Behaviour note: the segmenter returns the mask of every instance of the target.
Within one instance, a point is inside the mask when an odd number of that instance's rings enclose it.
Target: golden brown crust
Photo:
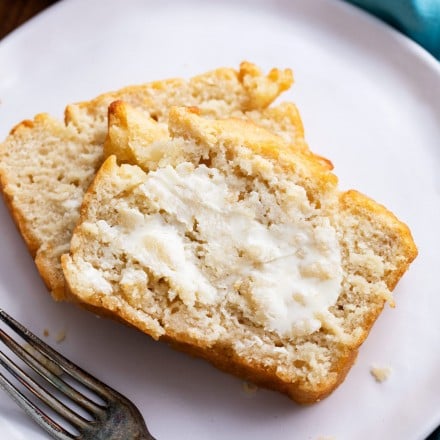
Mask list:
[[[27,119],[22,121],[13,127],[10,131],[10,135],[12,135],[17,134],[20,130],[28,128],[33,128],[34,126],[34,122],[31,120],[30,120]]]
[[[221,131],[231,128],[234,132],[239,133],[240,126],[249,126],[250,122],[255,135],[250,130],[246,130],[246,136],[241,136],[241,140],[248,136],[249,140],[248,144],[261,144],[268,143],[274,145],[266,147],[272,150],[273,154],[277,154],[281,144],[284,148],[284,152],[289,156],[291,151],[298,153],[307,160],[309,165],[326,172],[333,169],[333,165],[329,160],[310,151],[303,137],[303,129],[299,113],[294,104],[286,102],[276,106],[267,108],[256,114],[252,111],[246,115],[248,119],[238,118],[231,118],[227,121],[219,121],[219,126],[214,135],[217,136]],[[163,140],[169,137],[168,132],[164,124],[159,124],[146,113],[121,100],[110,103],[108,111],[108,133],[104,145],[104,158],[112,154],[116,155],[120,163],[141,164],[142,147],[151,144],[153,140]],[[295,127],[295,138],[280,139],[280,133],[268,133],[268,128],[271,132],[275,127],[283,133],[290,133],[291,127]],[[184,113],[196,116],[201,116],[202,112],[199,107],[190,106],[183,109]],[[262,123],[267,123],[269,127],[264,127]],[[192,124],[188,118],[188,127]],[[211,124],[210,120],[207,120],[207,125]]]
[[[150,327],[146,326],[144,320],[138,318],[126,308],[106,297],[93,298],[87,303],[82,301],[67,288],[71,300],[81,307],[98,315],[118,321],[143,332],[153,338],[169,344],[177,349],[206,360],[222,371],[244,379],[259,386],[286,394],[294,401],[301,404],[310,404],[320,401],[329,395],[342,383],[356,359],[358,353],[356,349],[348,350],[333,367],[332,372],[337,373],[331,380],[314,389],[307,388],[301,382],[287,383],[277,376],[275,368],[263,368],[259,365],[235,355],[231,349],[221,345],[207,346],[203,347],[195,341],[169,332],[162,335]]]
[[[86,303],[80,299],[68,289],[67,290],[70,300],[83,308],[103,317],[112,319],[139,330],[153,338],[169,344],[177,349],[206,360],[224,372],[234,375],[262,387],[278,391],[287,395],[296,402],[302,404],[311,404],[319,401],[331,394],[344,380],[356,359],[358,353],[356,349],[346,351],[334,366],[332,372],[337,373],[331,380],[323,384],[318,388],[311,389],[306,387],[301,382],[289,383],[279,378],[274,367],[270,368],[263,368],[257,364],[237,356],[230,348],[221,345],[207,346],[201,346],[199,342],[168,331],[164,334],[159,333],[156,329],[146,325],[145,320],[141,319],[128,308],[104,296],[90,298],[90,301]],[[64,267],[65,255],[62,259]]]
[[[339,367],[336,371],[337,376],[330,381],[315,389],[306,388],[300,382],[292,383],[287,383],[277,376],[275,368],[263,368],[236,356],[228,348],[220,346],[205,348],[189,343],[177,341],[174,337],[166,335],[160,339],[172,345],[175,348],[195,356],[203,358],[221,370],[262,387],[277,391],[286,394],[294,401],[301,404],[311,404],[319,401],[331,394],[344,379],[357,357],[357,350],[352,350],[347,353],[346,357],[340,360]]]
[[[356,349],[348,351],[346,357],[341,358],[335,369],[336,377],[330,382],[317,389],[312,390],[305,388],[299,383],[287,383],[278,378],[275,371],[270,369],[264,369],[254,364],[245,362],[242,358],[232,357],[230,350],[220,346],[210,347],[201,347],[190,342],[180,341],[173,336],[167,334],[162,336],[145,327],[145,321],[133,319],[133,315],[127,312],[126,308],[118,307],[114,304],[99,302],[84,303],[75,296],[70,294],[70,299],[80,307],[100,316],[117,321],[141,331],[156,340],[160,340],[185,353],[202,358],[214,365],[216,368],[265,388],[284,393],[297,403],[304,404],[310,404],[318,402],[329,395],[343,382],[356,359],[358,353]]]
[[[111,92],[104,93],[90,101],[81,102],[67,106],[65,110],[65,124],[78,124],[77,116],[78,110],[92,115],[98,108],[103,107],[107,108],[111,101],[131,99],[130,103],[135,106],[137,102],[143,101],[143,107],[148,108],[148,101],[153,105],[155,91],[164,93],[184,87],[193,87],[201,92],[206,88],[211,88],[212,84],[223,82],[239,83],[243,89],[240,96],[235,97],[242,100],[241,106],[243,110],[262,110],[268,106],[284,91],[290,88],[293,83],[293,77],[291,69],[272,69],[266,77],[257,66],[249,62],[245,61],[241,63],[238,71],[231,68],[220,68],[195,76],[188,81],[180,78],[173,78],[165,80],[156,81],[139,86],[130,86]],[[220,89],[217,96],[212,98],[221,100],[225,98]],[[182,101],[179,105],[186,105]]]
[[[124,307],[110,301],[106,298],[100,297],[97,301],[94,297],[89,303],[85,303],[67,289],[71,300],[81,307],[103,317],[109,318],[127,325],[141,331],[154,339],[164,342],[185,353],[205,359],[219,369],[225,372],[244,379],[259,386],[286,394],[294,401],[301,404],[310,404],[318,402],[329,395],[343,382],[356,359],[358,353],[356,349],[348,350],[333,368],[336,375],[332,380],[315,389],[306,388],[302,383],[287,383],[278,377],[274,368],[264,368],[237,356],[228,348],[221,345],[202,347],[190,339],[186,340],[169,333],[161,335],[145,325],[145,321],[138,319]]]
[[[145,112],[141,112],[119,100],[111,103],[108,110],[108,132],[107,137],[104,143],[104,159],[112,155],[116,155],[119,163],[139,164],[139,154],[143,148],[132,148],[132,143],[139,143],[142,139],[142,145],[147,145],[156,140],[166,139],[169,137],[167,128],[146,115]],[[194,112],[193,107],[190,111]]]
[[[277,96],[284,91],[289,89],[293,82],[293,72],[289,69],[282,70],[273,68],[266,77],[263,76],[261,70],[255,65],[246,61],[245,61],[240,64],[240,69],[238,73],[238,78],[248,92],[248,99],[246,105],[247,109],[262,109],[267,107],[274,99]],[[265,86],[261,87],[262,82],[264,82]]]
[[[169,130],[171,135],[186,138],[190,132],[191,137],[205,145],[220,143],[226,145],[244,145],[254,153],[275,161],[288,172],[298,172],[301,166],[309,175],[314,177],[316,188],[324,192],[328,186],[334,188],[337,184],[337,177],[329,171],[329,167],[316,159],[314,155],[295,150],[294,155],[290,143],[265,129],[247,120],[235,119],[206,120],[201,118],[184,108],[173,107],[169,114]]]

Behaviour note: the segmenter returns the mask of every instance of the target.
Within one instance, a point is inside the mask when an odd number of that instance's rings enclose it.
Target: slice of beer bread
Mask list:
[[[355,191],[339,192],[335,175],[310,154],[292,150],[288,141],[250,122],[236,119],[209,120],[198,115],[194,109],[174,108],[169,112],[168,135],[152,118],[132,134],[123,116],[132,111],[121,102],[111,106],[109,137],[105,145],[108,151],[125,152],[127,160],[140,165],[118,164],[115,155],[105,161],[85,196],[79,222],[74,231],[69,253],[62,256],[62,264],[71,294],[77,301],[101,313],[121,319],[157,339],[165,339],[180,348],[207,359],[220,368],[261,385],[284,392],[298,402],[309,403],[325,397],[342,381],[354,361],[358,350],[397,282],[416,255],[417,251],[408,228],[382,206]],[[143,150],[141,157],[130,156],[131,152]]]
[[[213,118],[225,117],[250,118],[279,134],[295,149],[307,151],[301,121],[296,107],[291,102],[267,108],[277,97],[293,83],[291,70],[272,69],[266,76],[253,64],[244,61],[238,70],[223,68],[197,76],[189,80],[173,79],[135,86],[102,95],[91,101],[70,105],[66,108],[64,124],[45,113],[38,115],[32,120],[26,120],[15,127],[0,148],[0,185],[13,217],[31,252],[42,277],[56,299],[64,299],[64,279],[60,264],[60,256],[68,250],[72,231],[77,221],[83,196],[103,160],[103,143],[107,133],[107,116],[108,104],[121,98],[166,127],[170,105],[196,106],[204,117]]]

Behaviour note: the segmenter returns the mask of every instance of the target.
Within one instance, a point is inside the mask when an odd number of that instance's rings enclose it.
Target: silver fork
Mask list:
[[[28,398],[0,372],[0,385],[31,418],[50,434],[53,438],[63,440],[115,440],[119,439],[154,440],[149,432],[139,411],[133,403],[116,391],[92,376],[71,362],[46,344],[24,327],[0,309],[0,319],[19,335],[28,345],[27,349],[23,347],[0,328],[0,338],[4,343],[14,354],[25,362],[33,371],[59,391],[60,396],[65,396],[82,408],[90,415],[92,420],[87,419],[64,403],[50,391],[32,378],[6,355],[0,350],[0,364],[13,376],[31,393],[47,405],[57,415],[74,427],[79,434],[73,433],[46,413]],[[103,403],[99,404],[64,380],[63,376],[72,378],[97,396]]]

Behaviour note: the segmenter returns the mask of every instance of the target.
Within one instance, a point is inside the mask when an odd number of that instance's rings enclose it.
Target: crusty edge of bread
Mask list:
[[[358,349],[348,349],[336,365],[336,376],[318,389],[307,389],[300,383],[287,383],[281,380],[274,372],[258,368],[251,363],[247,363],[242,359],[231,357],[231,352],[220,345],[212,347],[202,347],[194,345],[191,341],[178,341],[170,334],[158,335],[154,329],[146,326],[142,320],[134,318],[130,312],[131,307],[127,305],[123,308],[104,302],[97,302],[85,303],[80,300],[67,288],[66,292],[73,303],[83,309],[102,317],[114,320],[142,332],[156,340],[169,344],[174,348],[190,355],[204,359],[220,370],[267,389],[280,392],[286,395],[297,403],[302,404],[313,404],[327,397],[343,382],[358,356]]]
[[[68,105],[65,110],[64,119],[66,124],[71,123],[75,124],[75,113],[77,109],[88,111],[105,103],[119,99],[125,94],[133,94],[144,87],[148,87],[152,89],[162,90],[174,85],[180,85],[186,83],[195,83],[202,82],[208,78],[229,79],[234,77],[241,83],[246,92],[247,99],[243,106],[243,110],[260,110],[266,108],[283,92],[289,89],[294,82],[292,69],[286,69],[272,68],[265,76],[259,67],[248,61],[242,61],[239,66],[239,70],[228,67],[222,67],[215,69],[193,76],[187,80],[180,77],[154,81],[138,85],[130,85],[117,90],[103,93],[89,101],[83,101]],[[261,79],[271,85],[269,87],[261,87]],[[300,116],[298,111],[299,122],[301,121]]]

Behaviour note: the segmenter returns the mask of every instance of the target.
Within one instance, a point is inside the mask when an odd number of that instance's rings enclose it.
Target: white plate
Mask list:
[[[308,141],[314,150],[332,159],[343,188],[356,187],[385,204],[410,225],[421,254],[396,289],[397,309],[386,308],[360,353],[359,358],[344,384],[329,398],[314,406],[300,407],[278,393],[262,390],[251,396],[242,391],[242,381],[213,369],[209,364],[173,350],[117,323],[97,318],[68,304],[55,304],[48,295],[4,206],[0,203],[0,305],[40,335],[46,327],[51,332],[47,340],[77,362],[136,401],[157,439],[317,439],[321,436],[333,436],[337,439],[422,439],[440,420],[440,352],[439,348],[440,326],[440,176],[440,70],[437,62],[417,46],[379,22],[345,3],[327,0],[231,1],[224,2],[135,0],[69,0],[56,5],[5,39],[0,46],[0,138],[4,138],[12,125],[43,110],[61,116],[65,103],[81,100],[120,86],[172,76],[188,76],[220,66],[236,66],[245,58],[265,67],[288,66],[295,70],[296,86],[284,97],[298,103],[303,115]],[[12,439],[46,438],[2,392],[0,396],[0,437]],[[368,372],[373,363],[392,367],[393,373],[387,382],[378,385]],[[59,330],[67,330],[67,339],[60,345],[53,341]]]

